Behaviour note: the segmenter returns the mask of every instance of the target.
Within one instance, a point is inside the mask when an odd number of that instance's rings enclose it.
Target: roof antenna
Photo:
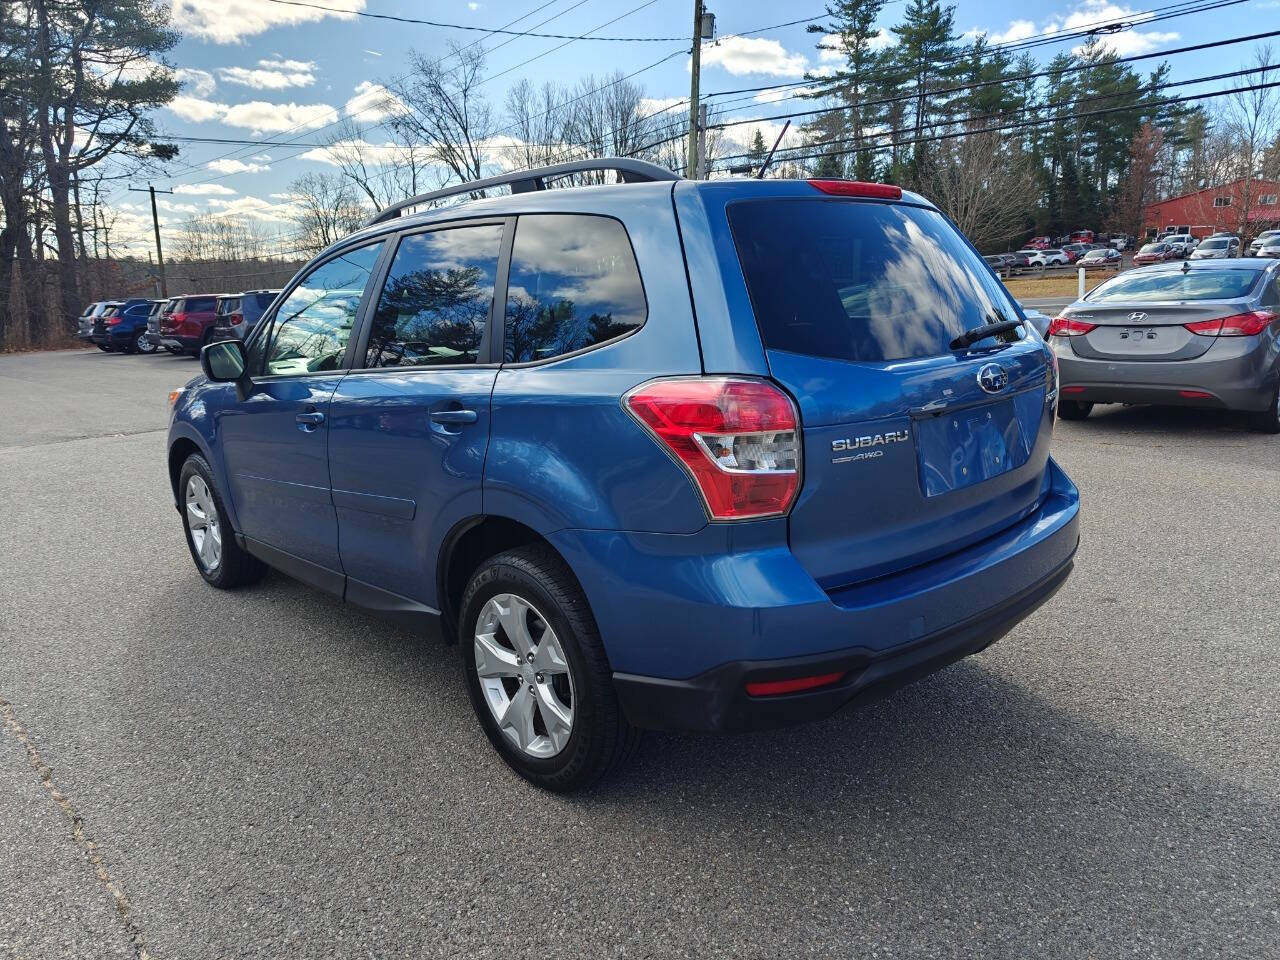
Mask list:
[[[756,175],[756,179],[763,179],[766,172],[772,162],[775,153],[782,139],[785,135],[791,124],[789,119],[776,139],[773,146]]]

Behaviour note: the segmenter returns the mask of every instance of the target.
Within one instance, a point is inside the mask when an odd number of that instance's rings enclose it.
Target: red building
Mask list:
[[[1171,228],[1202,238],[1218,231],[1240,232],[1243,224],[1245,234],[1252,236],[1263,230],[1280,225],[1280,181],[1252,179],[1246,191],[1246,181],[1242,179],[1225,185],[1207,188],[1156,202],[1146,207],[1143,220],[1145,233],[1149,237],[1165,234]]]

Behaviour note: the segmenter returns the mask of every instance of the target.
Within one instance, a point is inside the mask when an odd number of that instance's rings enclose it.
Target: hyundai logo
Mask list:
[[[1147,313],[1139,311],[1133,312],[1128,315],[1128,319],[1130,322],[1139,323],[1145,321],[1147,318]]]
[[[998,393],[1008,385],[1008,376],[1004,368],[997,364],[991,363],[982,367],[977,375],[978,385],[987,393]]]

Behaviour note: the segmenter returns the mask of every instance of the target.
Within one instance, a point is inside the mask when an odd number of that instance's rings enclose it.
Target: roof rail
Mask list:
[[[383,209],[366,222],[366,227],[385,222],[398,217],[407,209],[452,196],[476,192],[493,187],[509,185],[513,194],[546,190],[546,181],[582,172],[615,170],[619,173],[623,182],[630,183],[680,180],[680,176],[665,168],[649,162],[630,158],[609,157],[573,161],[527,170],[511,172],[465,183],[414,196]]]

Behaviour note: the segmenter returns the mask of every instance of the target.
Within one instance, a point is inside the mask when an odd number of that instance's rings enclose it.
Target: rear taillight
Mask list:
[[[1066,317],[1060,316],[1052,319],[1047,332],[1047,336],[1060,336],[1067,337],[1087,334],[1098,325]]]
[[[784,515],[798,490],[801,455],[797,413],[791,399],[779,388],[764,381],[719,377],[656,380],[639,386],[624,397],[624,407],[671,452],[690,473],[713,520],[731,520]]]
[[[1235,315],[1190,323],[1184,325],[1187,330],[1201,336],[1254,336],[1260,334],[1272,322],[1277,318],[1277,313],[1269,311],[1252,311]]]
[[[234,326],[243,323],[244,319],[241,314],[230,314],[230,324]]]
[[[822,192],[831,195],[896,200],[902,199],[902,189],[897,186],[877,183],[831,179],[809,179],[807,183]]]
[[[114,316],[105,319],[105,325],[112,326],[117,325],[121,323],[123,318],[119,316]]]

